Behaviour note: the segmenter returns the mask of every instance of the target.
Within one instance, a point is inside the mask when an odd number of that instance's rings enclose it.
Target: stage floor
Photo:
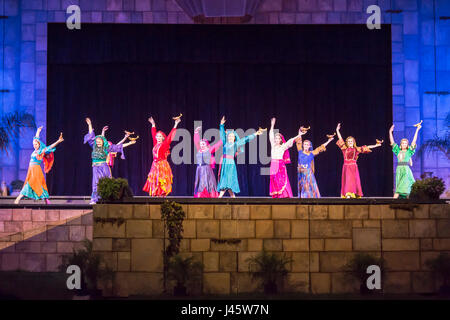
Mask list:
[[[173,201],[183,204],[238,204],[242,205],[247,204],[259,205],[288,204],[330,205],[355,204],[394,204],[411,203],[411,201],[402,199],[394,199],[390,197],[366,197],[358,199],[346,199],[335,197],[312,198],[308,199],[302,198],[294,198],[274,199],[270,197],[240,197],[232,198],[228,197],[220,198],[200,198],[176,196],[171,196],[163,198],[159,198],[142,196],[135,196],[130,201],[120,202],[130,204],[160,204],[166,200]],[[63,209],[88,209],[93,207],[89,204],[90,200],[90,196],[55,196],[50,198],[51,204],[47,205],[42,201],[26,200],[22,200],[18,206],[14,204],[15,197],[0,197],[0,208],[32,208]],[[436,201],[416,202],[414,203],[450,203],[450,199],[441,199]]]

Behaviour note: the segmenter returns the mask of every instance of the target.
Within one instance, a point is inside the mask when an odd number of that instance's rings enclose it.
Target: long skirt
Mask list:
[[[97,203],[96,202],[98,201],[99,197],[97,191],[97,187],[98,183],[101,178],[112,178],[111,169],[107,164],[106,162],[98,165],[93,165],[92,167],[93,171],[92,182],[92,189],[91,202]]]
[[[270,195],[274,198],[288,198],[293,196],[287,173],[286,166],[284,160],[278,160],[272,159],[270,169]]]
[[[415,181],[413,174],[409,166],[402,165],[398,165],[400,166],[397,166],[396,175],[396,188],[395,193],[396,193],[404,197],[410,196],[409,195],[411,191],[411,188]]]
[[[167,160],[163,160],[157,161],[154,160],[147,179],[146,183],[143,188],[143,191],[148,192],[150,196],[156,197],[161,196],[166,196],[171,193],[172,189],[173,177],[171,169],[169,164]]]
[[[216,179],[213,171],[210,165],[206,164],[207,165],[198,165],[196,171],[194,190],[194,198],[217,198],[218,196]]]
[[[49,198],[48,190],[43,172],[40,165],[35,164],[29,166],[25,182],[23,187],[20,193],[25,197],[36,200],[47,199]]]
[[[298,175],[298,197],[301,198],[320,198],[320,194],[316,180],[315,176],[311,168],[309,168],[303,169],[303,168],[299,170]]]
[[[356,163],[352,163],[350,164],[344,164],[343,166],[341,184],[341,197],[346,198],[346,197],[359,198],[363,196],[358,167]]]
[[[217,188],[218,191],[227,190],[231,189],[233,193],[239,193],[240,191],[237,173],[237,169],[235,163],[233,159],[223,159],[223,163],[221,164],[220,173],[220,177]]]

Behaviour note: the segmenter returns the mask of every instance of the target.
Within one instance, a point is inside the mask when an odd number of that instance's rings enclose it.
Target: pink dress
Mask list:
[[[289,198],[293,196],[287,172],[286,164],[290,163],[289,153],[288,149],[293,145],[294,140],[293,138],[286,142],[283,136],[280,133],[283,143],[280,145],[275,145],[274,138],[274,134],[273,130],[269,130],[269,139],[272,147],[271,152],[270,179],[270,195],[274,198]]]
[[[342,172],[341,187],[341,197],[345,198],[349,196],[353,198],[359,198],[363,196],[358,167],[357,162],[359,154],[364,153],[369,153],[372,151],[366,146],[348,148],[342,138],[335,143],[339,146],[343,153],[344,161]]]

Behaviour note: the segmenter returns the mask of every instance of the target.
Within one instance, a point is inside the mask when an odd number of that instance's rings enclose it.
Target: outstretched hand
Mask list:
[[[274,116],[271,120],[271,126],[274,127],[276,120],[276,119]]]
[[[61,131],[58,141],[59,143],[64,141],[63,134]]]
[[[337,127],[336,128],[337,131],[341,129],[341,123],[338,123]]]
[[[225,124],[226,121],[225,116],[223,116],[220,122],[221,125]]]
[[[151,118],[148,118],[149,123],[153,124],[151,125],[154,126],[155,126],[155,122],[153,118],[154,117],[149,117]]]
[[[395,125],[394,124],[390,127],[389,131],[392,132],[393,132]]]
[[[86,117],[85,120],[88,125],[91,125],[91,119],[88,117]]]

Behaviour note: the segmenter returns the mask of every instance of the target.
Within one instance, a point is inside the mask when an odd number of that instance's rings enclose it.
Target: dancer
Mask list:
[[[408,144],[407,138],[401,139],[400,147],[396,144],[393,135],[394,125],[392,125],[389,131],[390,144],[391,144],[393,153],[397,156],[398,164],[397,162],[396,177],[396,186],[394,196],[394,198],[408,198],[411,191],[411,188],[415,181],[413,174],[410,168],[412,166],[412,162],[411,158],[414,154],[416,149],[416,144],[418,133],[421,128],[420,123],[416,125],[416,129],[411,145]]]
[[[42,126],[37,129],[33,142],[34,151],[32,152],[27,174],[22,190],[13,203],[18,204],[23,197],[35,200],[44,200],[46,204],[50,204],[48,190],[43,172],[40,165],[43,161],[44,165],[44,170],[46,174],[51,170],[54,160],[54,155],[55,147],[60,143],[64,141],[62,133],[57,141],[49,146],[47,146],[39,139],[42,128]]]
[[[217,191],[217,185],[213,170],[215,166],[215,161],[214,154],[219,147],[222,146],[222,140],[216,143],[212,147],[206,139],[200,139],[200,133],[201,127],[197,127],[194,132],[194,141],[197,151],[196,158],[197,162],[197,166],[195,179],[194,194],[194,198],[216,198],[220,195]]]
[[[346,137],[345,143],[340,133],[341,123],[337,125],[336,131],[339,140],[336,143],[343,153],[344,161],[342,172],[341,187],[341,197],[346,198],[361,198],[363,195],[357,162],[360,153],[368,153],[372,152],[371,149],[381,146],[381,142],[377,140],[377,144],[373,145],[358,147],[356,144],[356,140],[352,136]]]
[[[334,139],[334,135],[330,135],[325,143],[314,149],[310,140],[304,140],[302,143],[302,137],[300,137],[306,133],[301,127],[299,130],[299,137],[296,141],[297,148],[298,152],[298,198],[320,198],[320,194],[314,173],[315,173],[314,158],[316,156],[320,153],[326,151],[326,146]]]
[[[286,164],[291,163],[288,149],[293,146],[294,141],[300,136],[300,134],[286,141],[283,135],[279,132],[274,135],[274,126],[277,118],[271,118],[271,127],[269,133],[269,139],[271,146],[271,154],[270,177],[270,195],[274,198],[288,198],[293,196],[289,180],[287,173]]]
[[[94,204],[97,203],[98,199],[97,187],[98,183],[101,178],[112,178],[111,170],[107,163],[108,155],[112,152],[121,152],[121,158],[125,159],[123,152],[123,144],[119,144],[115,145],[109,143],[105,137],[105,133],[108,129],[108,126],[105,126],[102,130],[101,135],[95,137],[95,135],[90,118],[86,118],[85,120],[88,126],[88,133],[84,137],[84,143],[88,143],[93,150],[91,154],[92,160],[93,175],[92,178],[92,191],[90,204]],[[124,137],[129,137],[126,133]]]
[[[219,169],[219,182],[217,188],[218,191],[220,191],[219,198],[223,197],[224,193],[228,190],[230,196],[234,198],[236,193],[240,192],[236,166],[234,158],[240,153],[243,152],[243,148],[244,144],[254,139],[258,135],[263,134],[261,129],[256,132],[241,139],[233,129],[225,132],[224,125],[226,121],[224,116],[223,116],[220,123],[220,135],[223,145],[223,154]]]
[[[171,169],[167,159],[170,153],[170,144],[175,135],[177,126],[181,120],[181,115],[174,118],[175,122],[173,127],[168,136],[161,131],[156,131],[156,127],[154,119],[151,116],[148,120],[152,125],[151,131],[154,145],[152,150],[153,158],[153,162],[146,182],[142,190],[146,192],[151,196],[155,197],[160,196],[164,197],[171,193],[172,189],[173,177]]]

